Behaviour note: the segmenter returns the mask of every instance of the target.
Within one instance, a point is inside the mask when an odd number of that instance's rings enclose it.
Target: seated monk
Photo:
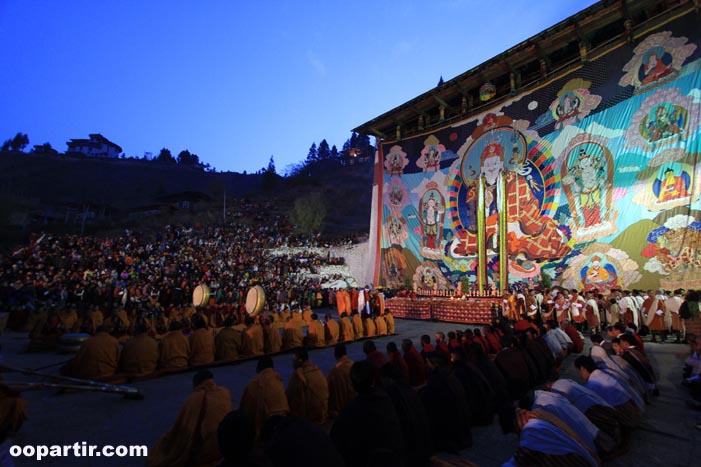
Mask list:
[[[351,322],[353,327],[354,335],[353,340],[362,338],[364,336],[364,332],[363,325],[360,314],[356,311],[351,311]]]
[[[373,337],[377,335],[377,329],[375,323],[375,322],[371,316],[367,316],[364,320],[363,318],[364,336],[367,337]]]
[[[287,350],[303,346],[303,334],[301,320],[296,320],[292,317],[290,317],[284,327],[282,343],[282,350]]]
[[[239,353],[242,342],[242,332],[234,327],[236,320],[233,315],[226,318],[224,326],[217,334],[215,338],[215,359],[218,361],[224,361],[235,360],[239,358]]]
[[[57,315],[59,320],[58,327],[60,333],[73,333],[77,331],[79,323],[78,315],[75,308],[70,308],[72,309],[58,311]]]
[[[277,325],[273,322],[272,317],[267,317],[269,318],[265,318],[263,326],[264,338],[264,353],[276,353],[280,351],[282,345],[282,341],[280,331]]]
[[[387,322],[386,321],[384,317],[379,315],[375,315],[374,321],[376,328],[376,332],[377,336],[383,336],[388,334]]]
[[[157,368],[159,356],[159,349],[157,341],[149,336],[147,326],[143,323],[138,323],[135,327],[135,336],[125,344],[120,356],[120,371],[128,373],[134,376],[143,376],[154,372]]]
[[[257,323],[253,317],[248,316],[244,319],[247,327],[242,337],[242,343],[241,352],[242,356],[256,356],[263,355],[264,351],[264,342],[263,329],[261,325]]]
[[[213,336],[202,317],[196,315],[193,320],[195,331],[190,337],[190,345],[189,362],[190,366],[202,365],[214,362],[215,348],[215,341]]]
[[[284,385],[281,376],[273,369],[273,360],[268,356],[263,356],[258,361],[256,370],[257,374],[247,385],[241,398],[240,409],[254,424],[256,436],[259,436],[261,428],[264,422],[274,415],[287,415],[290,411]]]
[[[95,379],[108,377],[115,374],[118,367],[120,350],[118,341],[108,333],[107,327],[103,325],[96,329],[96,334],[83,343],[75,357],[60,370],[62,375],[79,378],[90,379]]]
[[[339,340],[340,332],[340,327],[338,322],[333,320],[330,314],[326,314],[326,318],[324,327],[325,329],[324,334],[326,345],[332,345],[336,344]]]
[[[232,409],[230,393],[225,387],[217,386],[210,371],[199,371],[193,378],[193,393],[186,399],[176,420],[171,430],[161,437],[149,451],[147,462],[148,467],[174,467],[178,466],[207,467],[217,465],[221,459],[218,443],[217,431],[220,423]]]
[[[347,357],[347,349],[345,343],[338,343],[334,349],[334,356],[336,360],[335,366],[329,372],[327,379],[329,394],[329,404],[328,411],[329,417],[334,418],[338,416],[346,405],[356,396],[350,377],[350,371],[354,362]]]
[[[290,379],[286,392],[291,414],[308,420],[314,423],[320,424],[324,423],[328,415],[329,388],[326,378],[322,371],[309,360],[308,353],[305,348],[297,348],[294,353],[293,366],[295,370]]]
[[[10,434],[17,432],[20,428],[27,417],[26,402],[15,389],[0,382],[0,443],[2,443],[5,437]]]
[[[340,331],[339,340],[342,342],[350,342],[354,340],[355,336],[352,324],[347,314],[345,312],[340,315]]]
[[[190,354],[190,344],[188,340],[183,334],[181,324],[177,321],[172,321],[169,327],[169,332],[161,340],[160,354],[158,368],[164,370],[177,370],[187,368]]]
[[[323,324],[318,320],[318,316],[315,312],[311,316],[311,320],[309,324],[307,337],[306,342],[308,347],[323,347],[325,344],[325,333]]]
[[[387,330],[388,334],[394,334],[395,332],[395,321],[390,309],[385,309],[384,315],[383,316],[387,324]]]

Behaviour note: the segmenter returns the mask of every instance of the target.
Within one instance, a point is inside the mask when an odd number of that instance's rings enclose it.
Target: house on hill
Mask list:
[[[100,134],[90,134],[88,139],[72,139],[66,143],[68,147],[66,154],[75,153],[83,154],[90,157],[113,158],[118,158],[121,153],[123,152],[121,147],[109,140]]]

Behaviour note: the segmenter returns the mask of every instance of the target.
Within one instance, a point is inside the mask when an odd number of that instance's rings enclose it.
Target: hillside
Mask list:
[[[31,231],[46,230],[75,233],[95,233],[128,226],[148,225],[153,226],[169,222],[220,222],[225,193],[230,204],[236,198],[246,198],[265,205],[269,213],[286,215],[297,198],[315,190],[322,193],[327,201],[327,219],[323,231],[333,237],[362,234],[367,232],[369,224],[372,176],[372,165],[340,166],[334,163],[317,164],[302,176],[291,178],[245,175],[233,172],[207,172],[177,165],[161,165],[151,161],[98,159],[31,155],[22,153],[2,152],[0,156],[0,233],[3,250],[23,241]]]

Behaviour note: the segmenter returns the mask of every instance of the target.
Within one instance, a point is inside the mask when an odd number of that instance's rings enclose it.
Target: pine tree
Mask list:
[[[317,153],[318,159],[319,160],[325,160],[329,159],[330,155],[330,150],[328,142],[324,139],[323,138],[319,145]]]
[[[318,159],[318,153],[316,143],[314,142],[310,148],[307,156],[306,161],[308,163],[316,162]]]
[[[271,155],[268,166],[266,172],[267,173],[276,174],[276,169],[274,161],[274,157]]]

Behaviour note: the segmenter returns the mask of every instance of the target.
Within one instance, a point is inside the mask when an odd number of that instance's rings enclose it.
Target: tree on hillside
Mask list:
[[[324,139],[320,142],[317,153],[318,160],[325,160],[329,159],[330,155],[330,150],[328,142]]]
[[[159,153],[157,157],[153,160],[160,163],[171,164],[175,164],[176,162],[175,158],[173,157],[171,152],[170,150],[166,148],[162,148]]]
[[[313,143],[309,150],[306,160],[306,163],[312,163],[317,161],[318,159],[318,152],[317,148],[316,143]]]
[[[295,200],[293,209],[290,213],[290,222],[294,225],[296,230],[307,235],[311,241],[315,233],[319,231],[326,217],[327,211],[324,200],[320,193],[311,193]]]
[[[16,151],[20,152],[24,150],[27,145],[29,145],[29,140],[28,135],[18,132],[13,138],[5,141],[0,148],[0,150],[5,151]]]
[[[180,152],[177,157],[177,161],[179,165],[191,167],[199,167],[200,165],[199,157],[195,154],[190,153],[187,149]]]
[[[274,156],[271,155],[268,166],[267,165],[266,173],[277,174],[274,160]]]
[[[330,152],[330,158],[333,160],[337,160],[339,156],[339,154],[336,145],[333,145]]]

